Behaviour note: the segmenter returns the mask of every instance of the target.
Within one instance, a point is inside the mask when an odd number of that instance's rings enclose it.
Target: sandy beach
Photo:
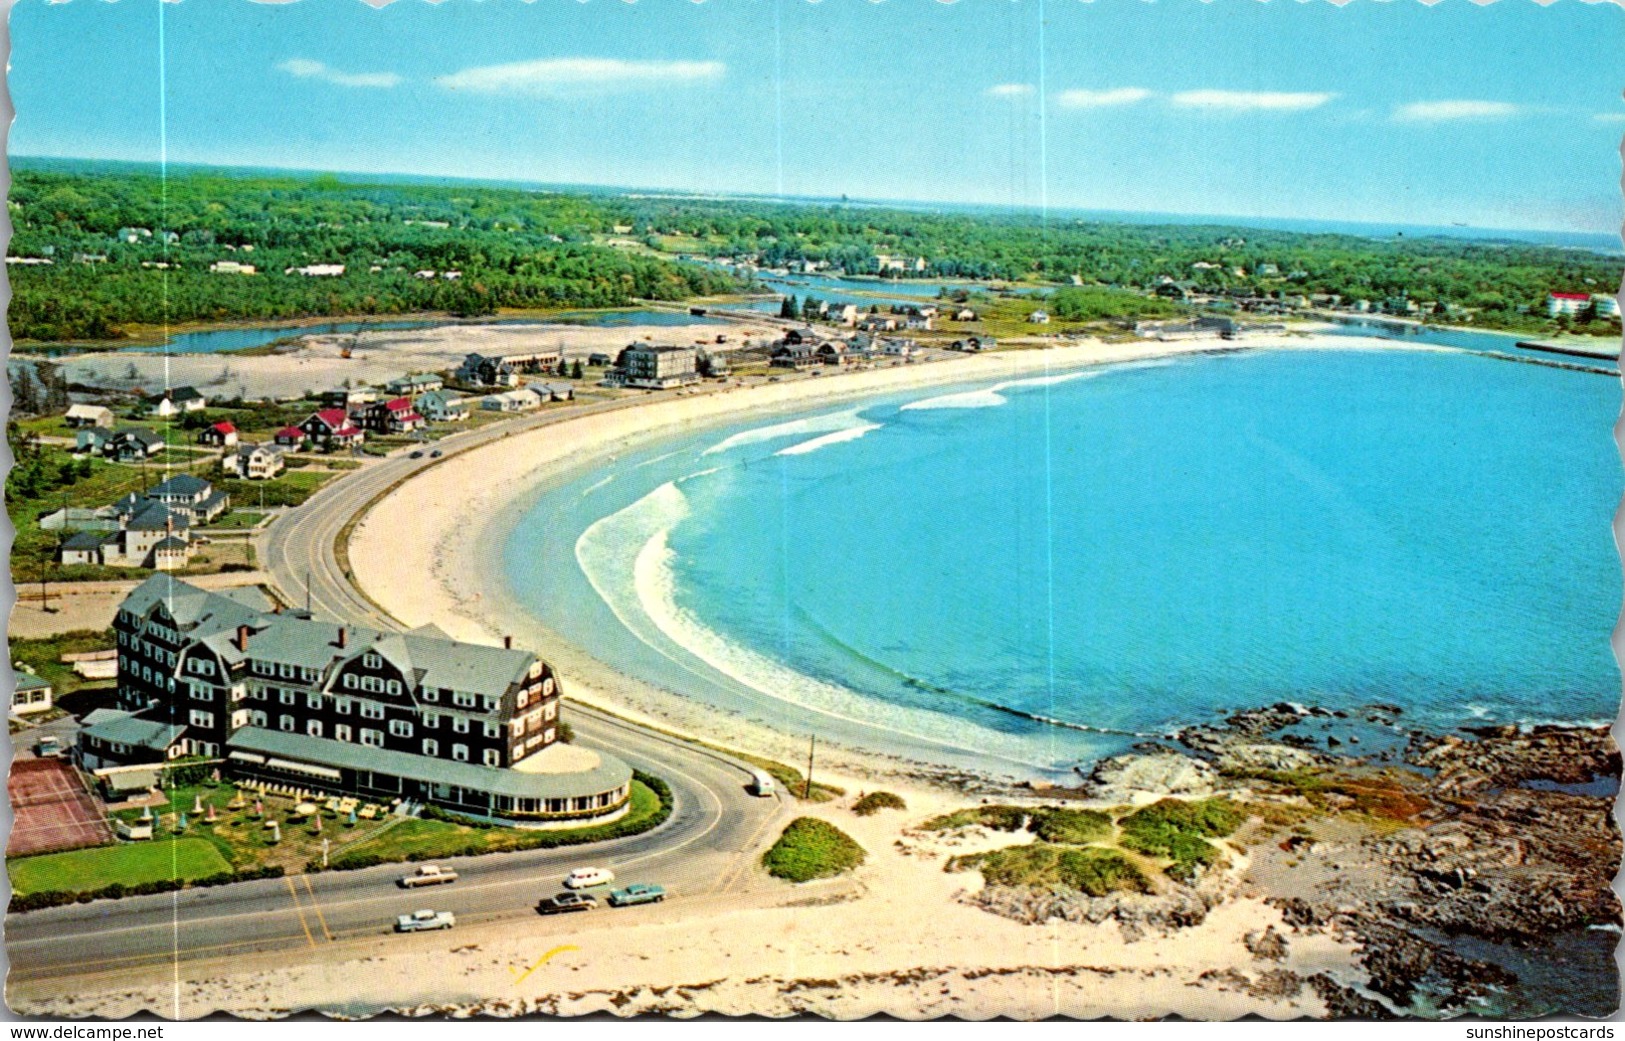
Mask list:
[[[656,907],[472,926],[421,937],[362,938],[327,948],[320,964],[290,964],[287,954],[247,956],[122,973],[85,981],[68,997],[49,984],[12,983],[8,996],[15,1011],[118,1018],[146,1009],[166,1017],[195,1018],[220,1009],[263,1016],[314,1008],[367,1013],[384,1008],[459,1014],[764,1015],[774,1017],[808,1014],[846,1019],[883,1013],[909,1019],[1073,1016],[1135,1018],[1176,1013],[1201,1020],[1230,1020],[1250,1013],[1277,1019],[1324,1015],[1321,996],[1303,981],[1324,973],[1351,983],[1353,952],[1344,942],[1323,934],[1298,934],[1282,921],[1281,912],[1254,895],[1240,895],[1214,908],[1200,924],[1129,941],[1116,921],[1027,925],[987,913],[964,901],[982,886],[978,873],[945,873],[947,855],[1021,842],[1021,838],[977,829],[947,839],[906,827],[954,805],[947,797],[908,791],[909,811],[861,818],[836,803],[805,809],[848,832],[870,853],[867,862],[849,877],[797,886],[776,883],[747,896],[695,896]],[[1284,959],[1259,958],[1247,939],[1271,928],[1290,938]]]
[[[355,528],[348,550],[356,583],[385,610],[410,626],[432,622],[458,638],[495,643],[506,635],[535,648],[562,670],[569,696],[647,722],[696,736],[728,733],[733,745],[774,757],[801,754],[764,719],[748,719],[626,675],[565,641],[524,610],[507,591],[501,561],[502,547],[532,494],[549,482],[612,462],[615,457],[659,439],[755,416],[765,422],[849,400],[947,384],[971,384],[1045,375],[1096,365],[1223,350],[1296,349],[1361,350],[1435,350],[1439,348],[1372,338],[1283,335],[1230,343],[1212,340],[1112,343],[1085,341],[1054,348],[1001,352],[685,396],[664,396],[637,407],[565,421],[448,459],[392,492]],[[920,772],[921,763],[900,761],[897,748],[832,748],[835,767],[863,775]]]

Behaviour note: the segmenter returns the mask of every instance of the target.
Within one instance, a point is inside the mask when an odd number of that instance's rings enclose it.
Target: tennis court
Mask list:
[[[110,827],[96,801],[86,790],[76,770],[67,762],[57,759],[24,759],[15,761],[7,784],[14,813],[14,820],[6,855],[13,856],[106,844],[115,840]]]

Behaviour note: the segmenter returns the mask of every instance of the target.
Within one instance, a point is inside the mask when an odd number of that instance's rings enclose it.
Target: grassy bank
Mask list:
[[[763,856],[762,863],[770,875],[796,883],[834,876],[851,870],[862,864],[866,857],[865,851],[852,839],[833,825],[819,819],[803,817],[792,821],[774,844]]]
[[[213,843],[203,838],[186,837],[173,839],[69,851],[9,860],[7,866],[14,892],[21,897],[49,891],[93,891],[117,884],[132,886],[169,879],[191,881],[228,872],[231,867]]]

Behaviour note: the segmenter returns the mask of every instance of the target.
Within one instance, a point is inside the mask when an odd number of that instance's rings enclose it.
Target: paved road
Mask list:
[[[672,819],[647,834],[586,847],[490,855],[453,861],[463,878],[451,885],[418,892],[398,889],[399,866],[319,874],[67,907],[7,916],[6,941],[14,981],[59,980],[138,966],[281,948],[297,952],[387,932],[396,916],[424,907],[454,911],[462,922],[510,918],[520,927],[544,932],[554,929],[531,910],[538,899],[558,891],[560,878],[572,868],[591,864],[613,868],[621,881],[652,881],[667,886],[674,901],[734,899],[766,883],[752,869],[755,854],[791,809],[780,797],[764,799],[748,795],[749,769],[734,760],[600,713],[569,704],[567,714],[581,744],[608,749],[635,767],[665,778],[674,793]],[[400,627],[353,588],[336,559],[333,542],[348,520],[396,482],[440,460],[412,458],[404,451],[333,480],[307,503],[280,516],[259,538],[261,559],[290,602],[303,603],[308,579],[310,604],[317,615],[385,629]],[[435,443],[446,457],[518,432],[592,412],[632,406],[637,398],[584,404],[460,433]]]

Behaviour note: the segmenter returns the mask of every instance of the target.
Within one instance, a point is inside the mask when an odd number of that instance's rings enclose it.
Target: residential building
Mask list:
[[[186,513],[194,526],[211,522],[227,510],[231,504],[228,493],[215,491],[210,482],[190,474],[179,474],[165,480],[147,492],[146,498],[163,504],[172,510]]]
[[[955,320],[961,322],[972,322],[977,320],[977,314],[972,308],[960,308],[955,314]]]
[[[1030,324],[1049,324],[1050,320],[1050,316],[1045,310],[1035,310],[1028,315],[1027,320]]]
[[[445,385],[444,380],[440,375],[433,373],[421,373],[404,376],[391,381],[386,386],[387,393],[395,397],[405,396],[414,398],[418,395],[443,389]]]
[[[14,691],[11,702],[10,714],[14,716],[22,716],[50,710],[53,703],[53,688],[49,682],[30,672],[14,670]]]
[[[441,389],[429,391],[418,396],[415,402],[415,408],[428,420],[432,422],[463,421],[470,416],[470,407],[466,399]]]
[[[235,451],[226,453],[222,461],[225,471],[239,478],[253,480],[269,479],[278,475],[285,467],[286,446],[272,444],[239,444]]]
[[[161,763],[186,755],[186,749],[179,739],[186,729],[184,725],[155,718],[143,718],[127,710],[100,708],[88,713],[77,736],[80,763],[89,770],[98,770],[106,767],[148,763]]]
[[[192,386],[184,386],[167,390],[162,394],[148,399],[149,414],[162,418],[170,418],[176,415],[203,410],[207,404],[207,398]]]
[[[1591,302],[1595,315],[1600,318],[1620,318],[1620,309],[1618,299],[1613,296],[1601,294],[1592,294]]]
[[[379,392],[369,387],[346,387],[323,392],[319,399],[325,408],[341,409],[348,412],[377,401],[380,397]]]
[[[458,383],[473,386],[516,386],[520,373],[538,373],[555,369],[562,358],[562,350],[558,348],[539,348],[526,352],[516,352],[497,355],[468,354],[455,374]]]
[[[608,354],[595,352],[589,355],[587,365],[594,367],[611,367],[614,363],[614,359]]]
[[[75,442],[74,453],[82,455],[104,454],[112,436],[112,432],[106,428],[96,427],[78,429],[75,433]]]
[[[631,345],[621,351],[616,363],[628,386],[655,389],[667,389],[697,382],[700,378],[697,369],[697,353],[694,347],[670,346],[657,346],[639,342]]]
[[[257,273],[254,265],[240,263],[235,261],[223,260],[212,263],[209,270],[213,273],[220,273],[244,275],[253,275]]]
[[[305,446],[307,439],[305,432],[300,426],[294,425],[282,428],[275,434],[273,440],[276,445],[288,451],[298,451]]]
[[[397,434],[408,433],[425,425],[425,418],[414,409],[412,402],[408,397],[399,397],[390,400],[377,402],[351,413],[351,419],[364,429],[382,434]]]
[[[358,446],[364,441],[365,435],[361,428],[355,425],[344,410],[335,408],[318,410],[298,425],[305,436],[305,440],[327,451]]]
[[[545,401],[558,402],[565,402],[573,400],[575,387],[572,383],[554,381],[554,382],[529,383],[528,388],[539,395],[546,395]]]
[[[568,767],[549,754],[559,737],[561,690],[555,670],[531,651],[454,641],[431,625],[401,633],[338,624],[252,602],[253,591],[209,592],[165,576],[154,576],[128,594],[113,622],[119,653],[118,703],[123,716],[98,719],[87,728],[100,761],[119,761],[111,745],[124,744],[128,762],[182,754],[222,758],[232,777],[384,800],[423,802],[511,823],[537,824],[556,819],[606,819],[623,812],[630,795],[631,769],[608,754],[571,747]]]
[[[136,496],[128,496],[118,504],[118,528],[110,532],[97,530],[78,532],[66,539],[59,548],[58,557],[63,564],[94,564],[119,567],[142,567],[160,570],[172,570],[186,566],[190,561],[193,547],[190,535],[191,514],[185,510],[173,508],[161,502]]]
[[[333,277],[342,276],[346,271],[345,265],[339,264],[315,264],[298,267],[292,267],[285,269],[284,274],[296,274],[307,277]]]
[[[235,446],[238,441],[238,433],[233,423],[229,421],[221,421],[203,429],[197,436],[198,443],[214,447],[227,448]]]
[[[770,359],[770,366],[797,370],[815,367],[822,363],[817,346],[811,343],[795,342],[797,343],[783,342],[773,349]]]
[[[71,428],[111,428],[114,424],[114,416],[111,410],[105,406],[86,404],[72,404],[64,415],[65,423]]]
[[[537,395],[525,389],[515,389],[485,396],[480,401],[481,410],[509,413],[514,413],[531,410],[540,406],[541,400]]]
[[[106,456],[120,462],[138,462],[158,454],[166,445],[162,436],[144,428],[128,427],[116,430],[102,442],[101,452]],[[82,430],[78,434],[95,436],[94,432]]]

